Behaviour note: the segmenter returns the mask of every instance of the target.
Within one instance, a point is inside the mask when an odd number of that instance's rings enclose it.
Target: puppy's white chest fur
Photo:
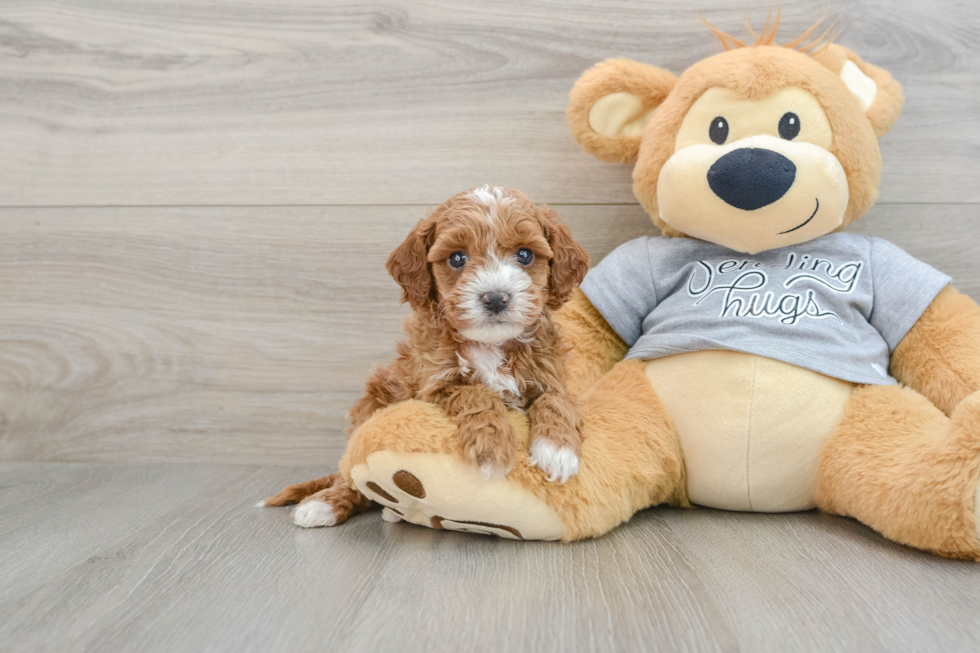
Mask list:
[[[462,351],[456,354],[459,360],[460,372],[465,376],[474,376],[495,393],[500,394],[506,403],[513,406],[521,406],[521,393],[516,380],[505,365],[505,358],[499,347],[468,344],[463,346]]]

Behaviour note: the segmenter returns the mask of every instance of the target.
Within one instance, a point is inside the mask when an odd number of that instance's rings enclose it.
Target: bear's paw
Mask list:
[[[387,521],[396,521],[395,516],[415,524],[432,528],[484,534],[519,540],[559,540],[565,533],[565,528],[557,513],[543,501],[507,478],[486,478],[478,468],[469,465],[449,454],[435,453],[407,453],[382,450],[370,454],[364,463],[356,465],[350,471],[353,482],[362,493],[386,508]]]

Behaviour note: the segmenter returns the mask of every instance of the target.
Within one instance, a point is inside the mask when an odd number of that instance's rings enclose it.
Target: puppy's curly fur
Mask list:
[[[564,355],[568,347],[551,315],[564,304],[589,269],[589,256],[572,238],[569,229],[548,206],[537,206],[519,191],[484,186],[454,195],[421,221],[388,259],[387,270],[403,289],[402,301],[410,304],[413,312],[404,325],[409,340],[398,343],[396,360],[371,372],[364,395],[348,413],[351,433],[379,409],[411,398],[438,404],[458,426],[464,457],[488,474],[505,474],[516,461],[518,441],[507,419],[507,406],[528,412],[531,461],[548,473],[551,480],[563,482],[577,472],[581,441],[581,419],[576,402],[566,389]],[[330,477],[330,482],[314,488],[304,484],[289,487],[264,505],[284,505],[319,489],[303,501],[320,500],[331,504],[333,524],[350,517],[349,505],[363,506],[366,500],[348,480]]]
[[[588,270],[588,254],[572,239],[569,229],[547,206],[538,207],[519,191],[483,187],[453,196],[422,221],[388,259],[388,271],[403,288],[403,298],[414,310],[404,325],[410,340],[398,344],[398,356],[392,364],[373,371],[364,396],[349,413],[352,431],[381,407],[413,398],[439,404],[459,426],[465,457],[488,472],[505,472],[513,465],[518,445],[506,418],[506,405],[528,411],[533,452],[549,448],[536,440],[543,439],[574,468],[579,451],[580,418],[574,401],[565,389],[564,344],[551,313],[565,302]],[[493,315],[481,303],[492,290],[509,296],[505,310]],[[457,252],[466,255],[465,264],[457,270],[448,259]],[[518,250],[529,250],[533,257],[529,264],[517,261]],[[553,477],[567,479],[568,469],[547,469]]]

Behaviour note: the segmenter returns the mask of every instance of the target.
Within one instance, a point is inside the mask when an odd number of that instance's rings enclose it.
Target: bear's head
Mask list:
[[[567,115],[574,138],[590,153],[605,161],[634,163],[633,186],[636,197],[666,236],[687,235],[750,254],[810,240],[840,229],[867,211],[876,201],[881,165],[877,138],[886,133],[898,117],[903,101],[901,88],[886,71],[865,62],[848,49],[834,43],[801,46],[807,34],[783,46],[775,45],[775,28],[748,45],[714,29],[726,51],[698,62],[677,77],[662,69],[623,58],[604,61],[585,72],[572,89]]]

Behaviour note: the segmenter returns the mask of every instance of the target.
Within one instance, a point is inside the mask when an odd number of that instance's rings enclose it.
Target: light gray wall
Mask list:
[[[383,266],[387,255],[428,208],[460,190],[486,182],[515,187],[558,209],[597,261],[619,242],[653,229],[631,194],[629,169],[595,161],[575,147],[563,119],[568,89],[585,67],[610,56],[629,56],[677,71],[719,49],[689,3],[577,2],[272,2],[16,2],[4,5],[0,63],[0,459],[62,461],[192,461],[295,464],[334,461],[344,447],[343,414],[358,394],[371,364],[390,358],[405,310]],[[971,2],[831,2],[830,16],[841,15],[841,42],[892,73],[906,87],[906,112],[881,145],[885,162],[880,203],[853,229],[885,237],[955,277],[957,285],[980,299],[980,238],[975,217],[980,197],[980,55],[980,15]],[[769,3],[709,0],[696,7],[721,28],[740,31],[739,11],[761,26]],[[786,3],[782,34],[793,37],[819,17],[824,5]]]

